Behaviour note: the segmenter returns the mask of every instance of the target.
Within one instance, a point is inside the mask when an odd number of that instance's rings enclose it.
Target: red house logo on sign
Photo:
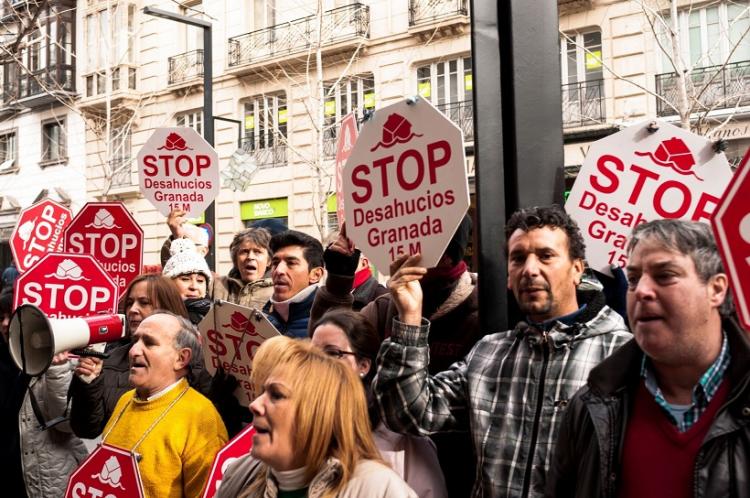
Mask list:
[[[389,115],[383,127],[382,136],[382,140],[369,150],[374,153],[379,147],[389,148],[397,144],[403,144],[408,142],[415,137],[422,137],[423,135],[412,132],[412,124],[406,118],[396,113]]]
[[[665,167],[670,167],[677,173],[683,175],[691,175],[703,182],[703,179],[697,176],[692,170],[696,162],[690,150],[684,141],[677,137],[662,141],[654,153],[648,152],[633,152],[638,156],[643,156],[648,157],[656,164]]]

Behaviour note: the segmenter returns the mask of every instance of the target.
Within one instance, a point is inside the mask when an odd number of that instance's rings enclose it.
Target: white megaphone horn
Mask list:
[[[118,314],[103,314],[83,318],[57,319],[49,318],[36,306],[29,304],[23,304],[16,309],[11,318],[9,328],[9,343],[11,356],[16,364],[22,371],[31,376],[41,375],[48,369],[55,354],[72,349],[81,348],[91,344],[117,341],[125,336],[125,316]]]

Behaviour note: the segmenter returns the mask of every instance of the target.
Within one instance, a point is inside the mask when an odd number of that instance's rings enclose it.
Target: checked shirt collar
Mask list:
[[[641,365],[641,377],[645,380],[645,385],[669,419],[677,428],[681,432],[686,432],[699,418],[705,411],[708,405],[720,386],[731,359],[726,333],[723,331],[723,341],[721,351],[717,358],[701,377],[693,389],[692,398],[692,404],[687,407],[679,421],[675,416],[675,407],[669,404],[664,397],[662,392],[658,386],[650,361],[644,353]]]

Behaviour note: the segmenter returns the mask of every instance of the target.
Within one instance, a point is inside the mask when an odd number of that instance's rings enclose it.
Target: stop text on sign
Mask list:
[[[626,244],[632,229],[639,224],[655,219],[683,219],[708,223],[731,176],[731,171],[724,155],[715,153],[709,140],[666,123],[660,123],[657,131],[651,134],[647,129],[650,123],[640,123],[597,141],[590,148],[566,203],[566,210],[577,222],[585,239],[587,250],[587,261],[593,269],[610,274],[610,265],[627,266]]]

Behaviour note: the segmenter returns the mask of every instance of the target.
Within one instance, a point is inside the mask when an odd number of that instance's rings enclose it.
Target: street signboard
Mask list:
[[[252,448],[253,442],[253,437],[256,432],[253,425],[248,425],[231,440],[216,454],[202,498],[213,498],[219,490],[226,469],[239,458],[248,454]]]
[[[106,444],[100,444],[81,464],[70,476],[64,497],[69,498],[144,498],[144,494],[135,456],[131,452]]]
[[[342,118],[340,125],[337,143],[335,160],[336,180],[336,209],[339,228],[345,222],[344,204],[343,181],[343,169],[352,151],[358,135],[357,124],[355,113],[351,112]]]
[[[130,282],[141,273],[143,261],[143,231],[124,205],[119,202],[90,202],[85,205],[72,221],[65,233],[65,251],[74,254],[89,254],[95,258],[118,286],[120,295],[123,295]]]
[[[140,150],[137,157],[140,189],[144,196],[166,217],[172,209],[181,209],[187,211],[190,217],[200,216],[220,192],[218,153],[194,129],[186,127],[157,128]]]
[[[626,243],[633,228],[640,223],[656,219],[685,219],[708,223],[732,175],[724,153],[716,153],[710,140],[667,123],[659,123],[656,131],[649,131],[650,122],[644,122],[627,128],[592,144],[565,205],[565,209],[578,224],[585,240],[587,262],[593,269],[611,275],[610,265],[615,264],[623,268],[627,264]]]
[[[18,272],[22,274],[30,268],[46,254],[52,252],[60,252],[63,248],[63,235],[72,218],[72,212],[66,207],[49,199],[44,199],[23,210],[20,214],[16,226],[11,235],[10,244]]]
[[[117,312],[118,288],[106,272],[92,256],[61,253],[48,253],[38,263],[18,278],[14,292],[14,308],[26,303],[32,304],[40,308],[48,317],[57,319],[83,317],[101,313],[113,314]]]
[[[247,406],[256,396],[254,388],[250,381],[253,358],[258,347],[267,339],[280,334],[264,315],[258,310],[219,300],[215,302],[198,326],[203,339],[203,351],[205,368],[213,377],[218,369],[222,369],[237,378],[239,385],[234,394],[242,406]]]
[[[740,322],[746,330],[750,331],[750,258],[750,149],[748,149],[740,165],[736,171],[719,204],[712,219],[712,226],[716,240],[733,293],[734,302]]]
[[[469,194],[462,132],[455,124],[425,99],[406,100],[376,111],[373,117],[364,123],[344,170],[344,203],[347,233],[354,243],[369,259],[381,273],[389,274],[391,262],[405,254],[422,253],[422,266],[430,268],[437,264],[469,206]]]

